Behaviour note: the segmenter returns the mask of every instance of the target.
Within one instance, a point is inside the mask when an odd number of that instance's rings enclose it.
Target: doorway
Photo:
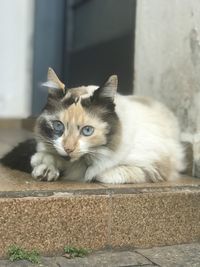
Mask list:
[[[119,79],[119,92],[123,94],[131,94],[133,91],[134,43],[136,0],[100,0],[36,0],[35,17],[34,70],[33,78],[32,111],[34,115],[38,114],[46,101],[46,96],[47,92],[39,88],[39,83],[46,79],[47,68],[51,65],[68,87],[83,85],[95,84],[100,85],[112,74],[117,74]]]

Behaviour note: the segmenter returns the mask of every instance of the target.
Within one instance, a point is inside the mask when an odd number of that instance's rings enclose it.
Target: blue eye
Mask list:
[[[62,136],[62,135],[64,132],[65,128],[62,122],[55,120],[57,121],[53,121],[52,123],[54,131],[54,134],[58,136]]]
[[[81,130],[81,134],[85,136],[91,136],[92,135],[94,131],[94,127],[90,126],[84,126]]]

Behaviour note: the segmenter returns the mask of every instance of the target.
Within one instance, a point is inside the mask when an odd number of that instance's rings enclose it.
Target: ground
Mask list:
[[[82,258],[67,259],[64,257],[41,257],[41,263],[37,265],[32,264],[27,261],[23,261],[11,262],[7,260],[0,260],[0,267],[66,267],[156,267],[200,267],[200,243],[195,243],[193,244],[187,244],[171,246],[159,247],[152,248],[148,249],[140,249],[121,251],[101,251],[93,253],[86,257]]]
[[[164,267],[200,267],[200,243],[195,243],[191,244],[186,244],[171,246],[156,247],[148,249],[131,249],[124,251],[104,251],[94,252],[84,258],[80,258],[68,259],[62,256],[52,257],[41,257],[40,264],[35,265],[27,261],[20,261],[12,262],[8,260],[0,260],[0,267],[68,267],[147,267],[151,267],[155,266]],[[175,203],[173,199],[168,204],[171,216],[171,226],[174,230],[164,239],[167,231],[164,231],[170,222],[160,225],[160,231],[155,239],[155,243],[159,240],[160,244],[176,240],[177,243],[185,236],[186,243],[199,238],[199,203],[197,197],[199,194],[199,181],[187,180],[173,186],[169,184],[154,186],[154,188],[146,187],[142,189],[130,186],[128,192],[124,192],[124,186],[127,191],[126,184],[119,188],[112,188],[97,184],[90,184],[83,190],[87,196],[91,190],[93,190],[95,186],[99,193],[112,192],[113,196],[113,205],[116,198],[116,194],[121,194],[121,198],[127,194],[131,194],[134,199],[135,204],[137,195],[140,198],[147,195],[149,189],[154,190],[149,193],[161,194],[161,192],[176,196],[175,198],[177,207],[177,211],[172,213],[170,203]],[[12,177],[3,174],[1,168],[1,188],[0,193],[2,198],[9,198],[9,202],[16,198],[20,191],[20,196],[21,202],[25,201],[27,197],[44,197],[52,194],[52,190],[58,192],[64,186],[61,182],[52,184],[38,183],[31,180],[28,183],[21,173],[19,178],[14,176],[14,182]],[[27,132],[20,130],[15,132],[6,130],[1,130],[0,135],[0,155],[2,155],[12,147],[17,141],[21,141],[27,136]],[[119,241],[118,246],[124,239],[123,231],[123,227],[119,228],[118,226],[112,225],[112,229],[117,228],[120,239],[114,231],[111,239]],[[138,226],[129,211],[125,212],[122,204],[121,213],[127,215],[129,219],[129,224],[134,225],[134,229]],[[67,190],[74,190],[73,185],[67,184]],[[16,224],[14,224],[15,228],[13,233],[10,233],[11,238],[16,232]],[[29,195],[29,192],[36,191],[36,195]],[[2,241],[0,254],[5,246]],[[177,217],[182,223],[175,224]],[[175,229],[176,229],[182,232],[180,237]],[[160,214],[156,209],[156,214],[163,215],[163,209]],[[118,201],[114,208],[118,211]],[[152,233],[151,223],[148,230]],[[170,217],[166,210],[166,218]],[[4,228],[2,228],[1,233],[4,233]],[[133,236],[128,230],[128,235]],[[140,234],[142,228],[138,228]],[[4,239],[1,234],[1,241]],[[70,194],[69,198],[74,198]],[[152,219],[154,215],[150,214]],[[192,238],[189,237],[194,233]],[[8,191],[11,195],[7,195]],[[189,194],[190,198],[186,198]],[[117,222],[119,218],[115,218]],[[156,236],[152,235],[152,239]],[[150,244],[149,242],[145,243],[143,244]],[[105,231],[105,224],[103,228]],[[107,199],[107,195],[104,197]],[[39,233],[39,239],[41,238]]]

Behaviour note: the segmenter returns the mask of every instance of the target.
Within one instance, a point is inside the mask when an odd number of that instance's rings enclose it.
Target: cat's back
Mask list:
[[[134,117],[141,118],[142,116],[146,117],[147,115],[148,119],[156,117],[158,118],[162,117],[170,117],[171,120],[174,116],[170,110],[163,104],[149,97],[144,96],[132,95],[125,96],[118,94],[116,96],[115,102],[116,106],[116,110],[118,114],[122,113],[124,114],[128,113],[129,115],[132,114],[132,118],[134,115]]]
[[[163,104],[155,100],[148,97],[134,95],[124,96],[117,94],[115,102],[116,104],[116,111],[122,123],[126,123],[126,125],[133,124],[137,127],[149,127],[158,128],[162,131],[167,135],[171,135],[176,136],[179,134],[179,128],[177,120],[174,114]]]

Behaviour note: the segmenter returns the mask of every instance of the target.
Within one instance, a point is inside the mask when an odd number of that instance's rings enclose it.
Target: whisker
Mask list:
[[[105,147],[101,148],[105,151],[104,153],[102,151],[98,150],[83,150],[78,152],[74,152],[73,155],[74,156],[82,156],[88,154],[86,155],[92,156],[92,157],[97,159],[102,156],[107,156],[106,153],[105,153],[106,151],[110,151]],[[61,147],[60,147],[54,143],[54,140],[53,140],[48,137],[44,137],[39,134],[36,134],[37,137],[46,145],[48,149],[54,150],[57,149],[61,149]],[[58,155],[60,154],[57,151]]]

